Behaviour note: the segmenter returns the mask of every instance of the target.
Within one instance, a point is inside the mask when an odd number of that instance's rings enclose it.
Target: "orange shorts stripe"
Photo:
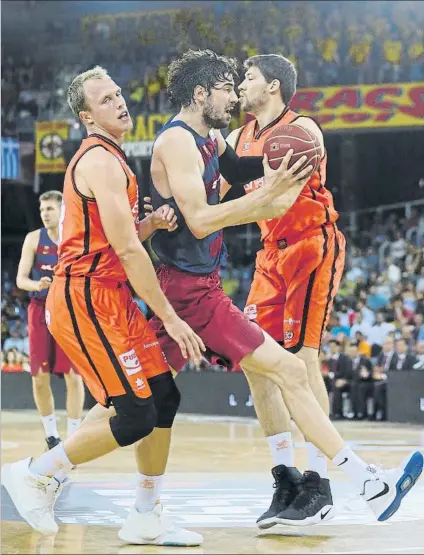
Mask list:
[[[282,342],[287,349],[296,353],[304,346],[319,349],[323,331],[330,315],[334,299],[340,284],[344,266],[345,250],[345,238],[334,226],[322,226],[320,234],[302,240],[283,249],[269,248],[259,251],[257,256],[255,273],[245,310],[246,314],[253,319],[278,342]]]
[[[144,399],[150,397],[151,393],[148,381],[152,377],[170,371],[154,333],[134,301],[126,284],[100,285],[89,278],[55,278],[49,292],[46,304],[48,327],[55,339],[73,363],[77,366],[84,381],[94,398],[103,405],[107,405],[112,397],[128,394]]]

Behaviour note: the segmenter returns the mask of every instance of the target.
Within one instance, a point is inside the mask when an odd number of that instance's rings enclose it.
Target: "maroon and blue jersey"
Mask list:
[[[174,267],[182,271],[197,274],[209,274],[219,268],[226,258],[227,252],[223,239],[223,230],[214,232],[202,239],[197,239],[189,229],[173,196],[164,200],[151,182],[151,197],[154,210],[165,204],[171,205],[178,217],[178,228],[172,232],[165,230],[157,230],[154,234],[151,241],[152,247],[161,262]],[[179,120],[175,121],[170,120],[161,130],[158,135],[172,127],[182,127],[191,133],[201,154],[205,167],[203,179],[208,205],[219,205],[220,195],[220,179],[217,141],[209,136],[203,137],[185,123]]]
[[[58,261],[57,246],[51,239],[49,236],[46,228],[41,228],[39,240],[31,273],[31,279],[38,281],[43,277],[48,277],[53,279],[53,270]],[[34,291],[29,293],[32,298],[41,299],[45,299],[48,293],[48,289],[44,289],[41,291]]]

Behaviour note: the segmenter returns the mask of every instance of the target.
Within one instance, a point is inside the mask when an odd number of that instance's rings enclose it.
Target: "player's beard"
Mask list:
[[[254,114],[261,110],[266,103],[267,98],[266,94],[266,86],[264,86],[263,90],[252,99],[248,99],[245,95],[241,103],[241,107],[244,112],[248,112]]]
[[[218,129],[222,129],[227,127],[230,122],[223,118],[226,116],[218,116],[217,110],[209,99],[207,99],[206,103],[205,103],[202,116],[204,124],[209,128]]]

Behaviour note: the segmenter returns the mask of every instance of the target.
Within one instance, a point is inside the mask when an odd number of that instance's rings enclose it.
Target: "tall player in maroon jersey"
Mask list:
[[[54,266],[58,263],[57,244],[59,237],[59,222],[62,193],[58,191],[47,191],[39,197],[41,219],[44,226],[28,233],[24,241],[16,281],[18,288],[28,291],[31,299],[28,311],[28,327],[30,355],[30,368],[32,379],[34,400],[42,421],[45,433],[47,446],[51,449],[60,443],[54,410],[54,400],[50,382],[50,374],[52,373],[65,378],[67,397],[66,405],[68,418],[67,431],[68,437],[80,426],[84,401],[84,386],[81,378],[72,366],[70,361],[56,342],[48,330],[45,318],[45,302],[52,279]]]

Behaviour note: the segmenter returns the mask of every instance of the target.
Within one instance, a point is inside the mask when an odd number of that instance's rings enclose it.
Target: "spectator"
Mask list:
[[[392,261],[396,264],[401,265],[404,260],[406,256],[406,252],[407,246],[406,242],[400,230],[395,232],[395,241],[391,245],[391,255]]]
[[[371,309],[367,307],[364,301],[365,300],[362,300],[357,303],[357,311],[360,311],[362,315],[363,319],[363,321],[369,324],[370,324],[370,326],[374,325],[376,318],[375,313]],[[367,292],[365,291],[362,293],[361,291],[360,298],[362,299],[365,297],[366,300],[367,296]]]
[[[415,315],[415,328],[413,334],[414,338],[416,342],[424,341],[424,317],[422,313],[419,313]]]
[[[24,342],[20,332],[20,328],[19,324],[9,328],[9,337],[5,341],[3,345],[3,350],[8,351],[12,349],[16,349],[18,351],[23,352],[24,348]]]
[[[371,355],[371,346],[368,342],[366,338],[364,336],[360,331],[356,331],[355,336],[351,339],[354,341],[358,344],[358,350],[360,354],[361,355],[365,357],[370,357]]]
[[[387,277],[390,283],[395,284],[400,282],[402,275],[402,273],[400,267],[393,262],[390,257],[387,257],[386,259]]]
[[[367,296],[367,307],[373,311],[379,310],[385,307],[389,301],[389,298],[378,292],[377,285],[372,285],[369,290],[369,294]]]
[[[394,348],[394,341],[392,337],[388,337],[383,341],[382,351],[377,359],[376,366],[381,368],[382,373],[387,374],[387,372],[391,370],[395,370],[397,364],[398,356]]]
[[[350,330],[351,324],[349,319],[354,310],[350,309],[349,309],[348,305],[344,302],[342,302],[340,306],[340,309],[337,314],[340,320],[340,326],[346,329],[346,328]],[[349,333],[346,333],[347,336],[349,336]]]
[[[407,370],[411,370],[415,364],[416,360],[415,356],[411,354],[408,354],[408,348],[406,340],[402,338],[396,341],[396,350],[397,356],[396,365],[394,370],[401,371]]]
[[[19,353],[16,348],[10,348],[5,351],[4,356],[2,364],[2,371],[7,372],[22,372],[22,357]]]
[[[395,331],[395,335],[396,339],[403,339],[407,346],[407,352],[410,353],[414,352],[415,346],[415,339],[413,334],[414,326],[412,325],[403,325],[400,330]]]
[[[334,392],[332,412],[333,418],[338,419],[343,418],[347,414],[343,407],[343,399],[351,396],[351,390],[353,375],[352,363],[348,356],[340,352],[340,345],[338,341],[332,340],[330,342],[330,356],[328,360],[328,364],[330,375],[333,375],[334,387]]]
[[[374,389],[373,386],[372,367],[371,362],[368,357],[364,356],[360,353],[358,342],[351,342],[349,348],[349,357],[351,358],[353,370],[352,397],[353,411],[355,414],[356,418],[361,420],[367,416],[367,400],[373,398]]]
[[[334,338],[335,338],[341,333],[345,334],[348,338],[350,334],[350,330],[349,326],[345,326],[341,325],[341,319],[339,315],[334,313],[331,317],[331,333]]]
[[[362,312],[358,311],[355,314],[355,322],[352,326],[350,332],[350,336],[354,338],[357,331],[359,331],[363,336],[367,338],[371,332],[372,327],[370,323],[365,321],[363,317]]]
[[[385,420],[387,412],[386,407],[386,384],[388,377],[388,372],[396,369],[397,359],[398,355],[394,350],[394,341],[390,336],[384,341],[382,351],[378,357],[377,362],[373,369],[374,391],[374,416],[377,421]]]
[[[376,315],[376,323],[371,327],[370,333],[368,337],[368,341],[371,346],[371,357],[376,357],[380,354],[382,350],[382,346],[386,338],[390,332],[394,331],[395,327],[392,323],[385,322],[385,314],[379,310]]]
[[[415,370],[423,370],[424,372],[424,340],[417,342],[417,346],[416,348],[417,354],[416,361],[412,368]]]

